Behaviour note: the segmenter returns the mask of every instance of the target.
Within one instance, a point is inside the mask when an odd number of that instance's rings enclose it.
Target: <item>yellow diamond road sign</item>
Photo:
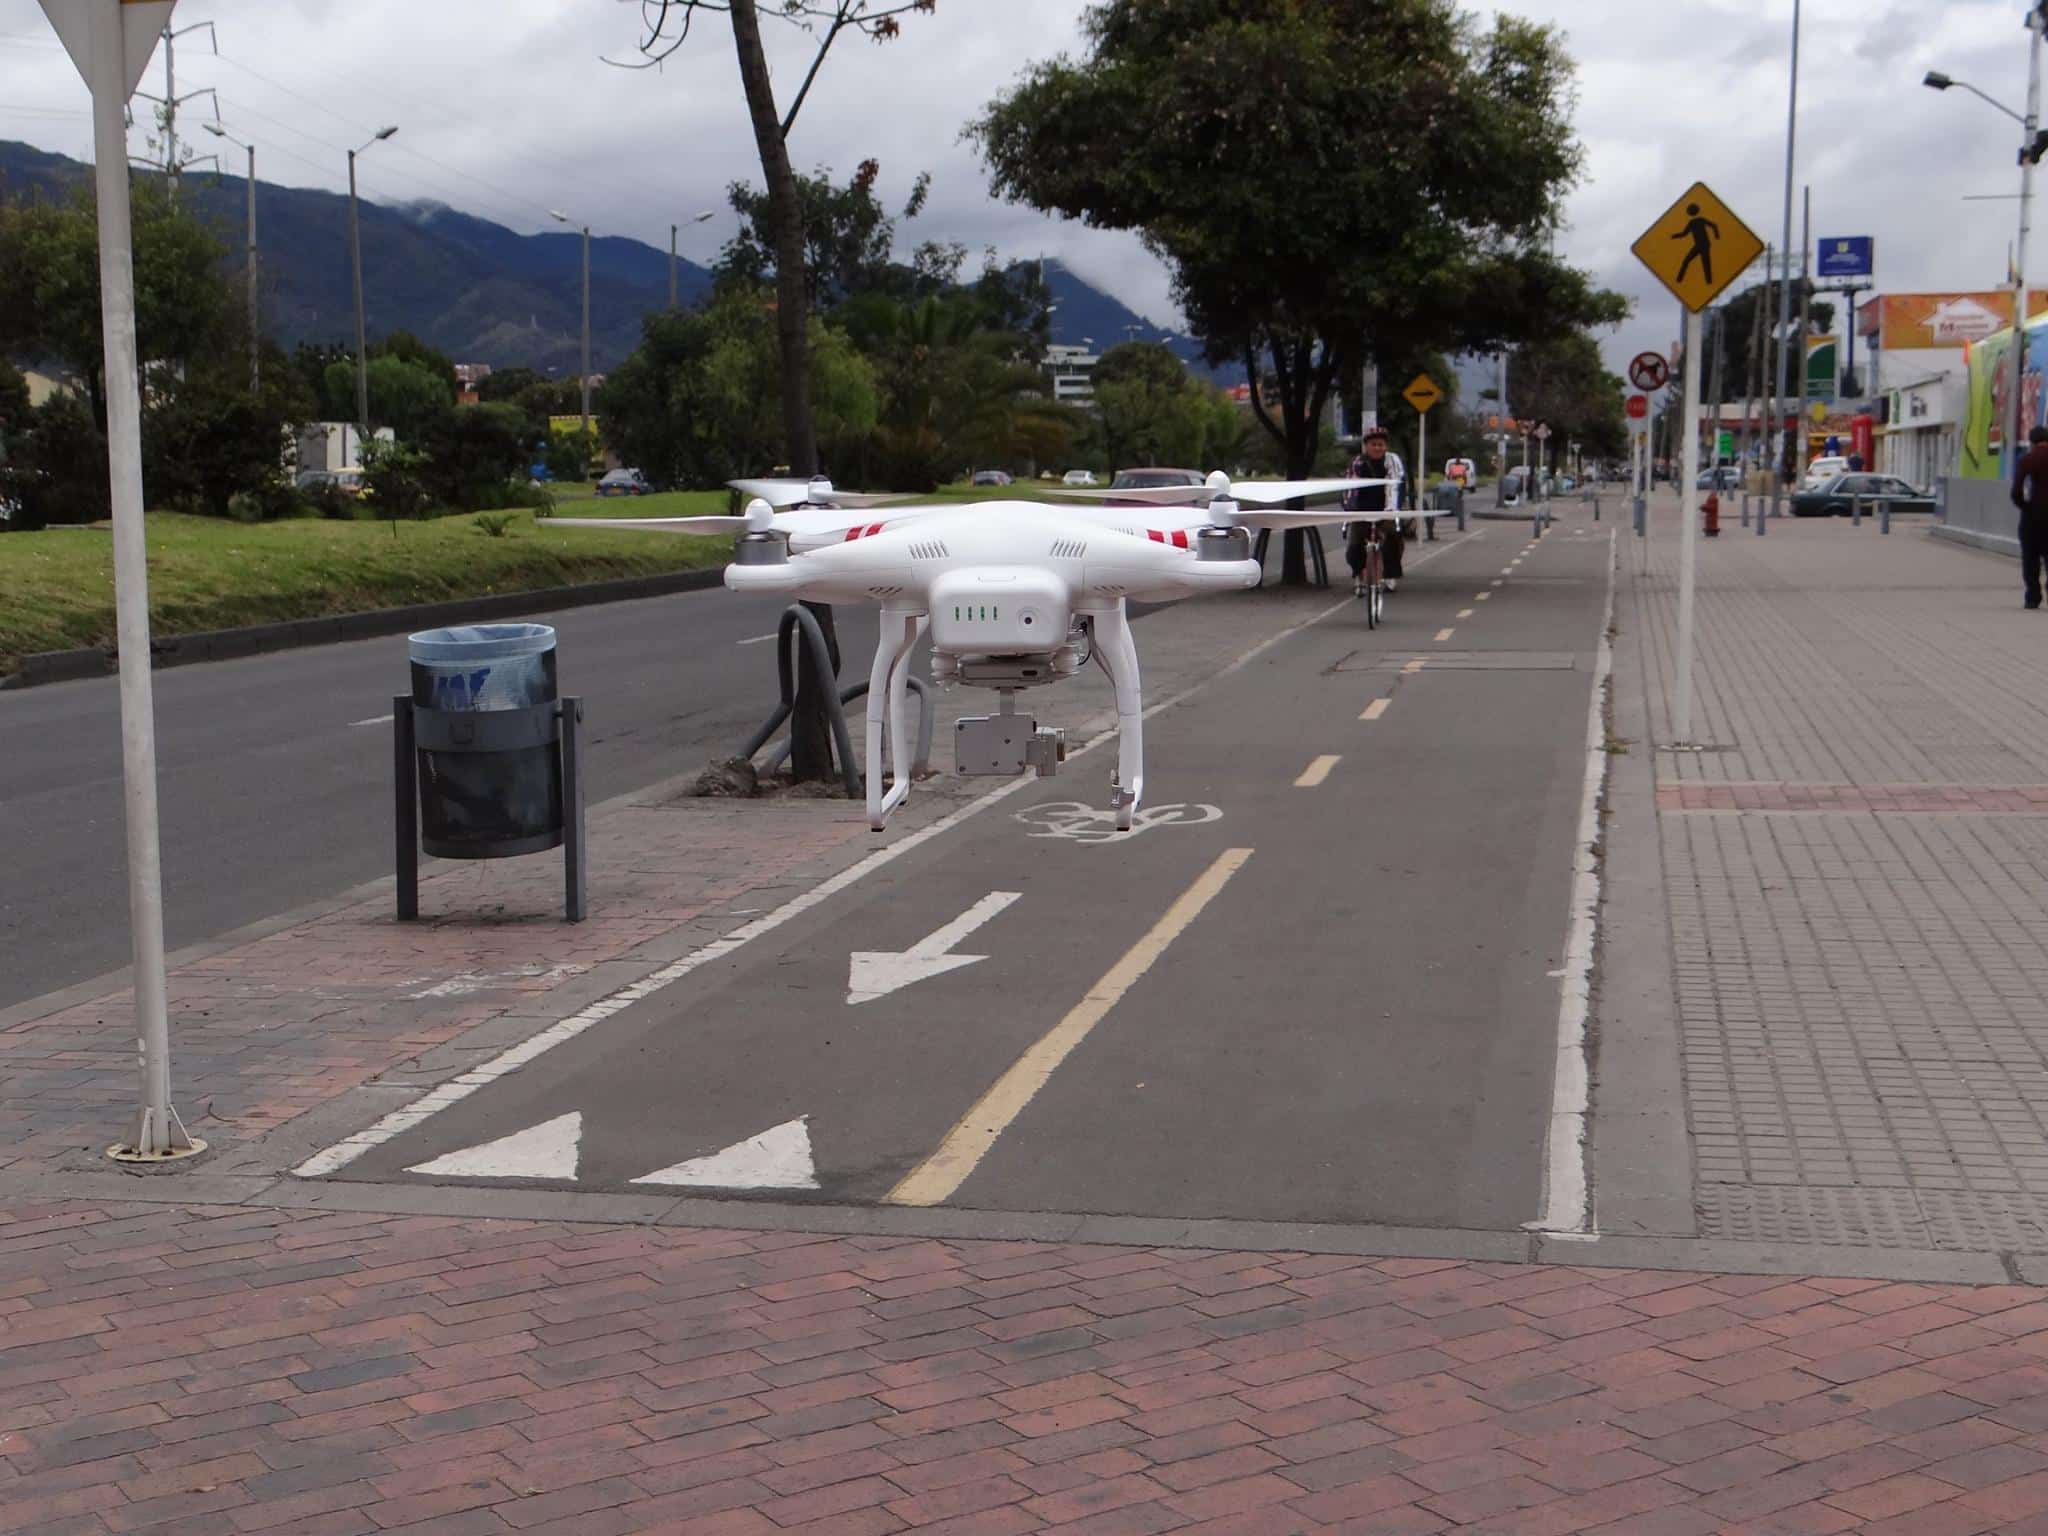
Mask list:
[[[1703,183],[1696,182],[1632,244],[1632,251],[1687,309],[1696,312],[1710,304],[1763,250],[1763,242]]]
[[[1428,374],[1420,373],[1403,390],[1403,397],[1420,412],[1426,412],[1443,398],[1443,391]]]

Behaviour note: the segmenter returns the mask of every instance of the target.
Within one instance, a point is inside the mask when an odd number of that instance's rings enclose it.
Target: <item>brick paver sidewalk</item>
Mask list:
[[[1645,1536],[1729,1533],[2048,1532],[2048,1295],[2039,1291],[1322,1256],[804,1236],[261,1211],[55,1205],[0,1215],[0,1531],[66,1536],[108,1532],[487,1533],[1012,1533],[1576,1532]]]
[[[1624,535],[1618,704],[1646,695],[1652,743],[1634,743],[1619,772],[1654,771],[1702,1236],[2024,1252],[2048,1252],[2048,665],[2048,622],[2021,609],[2016,563],[1929,538],[1924,519],[1900,520],[1890,536],[1840,520],[1778,520],[1761,539],[1724,516],[1722,537],[1700,542],[1695,734],[1708,751],[1667,751],[1677,563],[1675,499],[1660,497],[1649,545]]]

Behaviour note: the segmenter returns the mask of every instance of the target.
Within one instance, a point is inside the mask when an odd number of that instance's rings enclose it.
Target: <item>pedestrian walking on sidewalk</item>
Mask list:
[[[2042,603],[2041,567],[2048,558],[2048,427],[2036,426],[2030,430],[2028,451],[2017,461],[2011,491],[2011,499],[2019,511],[2019,537],[2024,588],[2024,608],[2039,609]]]
[[[1361,454],[1350,461],[1347,478],[1399,480],[1399,473],[1387,451],[1388,440],[1385,430],[1375,426],[1365,431]],[[1368,486],[1347,492],[1342,502],[1345,511],[1379,512],[1399,509],[1399,486]],[[1386,590],[1393,592],[1402,573],[1402,556],[1405,544],[1399,520],[1386,522],[1382,542]],[[1357,589],[1365,561],[1365,547],[1371,523],[1367,521],[1351,522],[1346,555]]]

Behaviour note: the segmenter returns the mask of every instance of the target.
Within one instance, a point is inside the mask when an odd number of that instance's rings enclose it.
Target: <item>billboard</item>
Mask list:
[[[1960,292],[1880,295],[1857,308],[1858,333],[1866,338],[1875,337],[1884,350],[1924,350],[1961,347],[1984,339],[2011,325],[2013,298],[2010,289]],[[2030,292],[2029,320],[2048,314],[2048,292]]]
[[[1823,238],[1818,242],[1815,276],[1823,279],[1834,278],[1869,277],[1874,273],[1874,240],[1871,236]]]
[[[2005,426],[2013,420],[2011,363],[2012,333],[2008,330],[1968,349],[1968,394],[1958,456],[1959,476],[1990,479],[2000,477],[2000,455],[2005,446]],[[2048,365],[2048,320],[2034,318],[2027,328],[2023,367],[2020,425],[2023,430],[2043,424],[2044,365]]]
[[[1810,400],[1831,401],[1839,397],[1839,340],[1834,335],[1809,335],[1807,339],[1807,361],[1804,393]]]

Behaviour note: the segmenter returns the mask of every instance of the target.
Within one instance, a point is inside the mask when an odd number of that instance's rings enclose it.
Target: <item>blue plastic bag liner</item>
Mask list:
[[[504,710],[526,707],[553,699],[556,632],[551,626],[531,623],[507,623],[449,627],[412,634],[408,640],[415,703],[442,711]]]

